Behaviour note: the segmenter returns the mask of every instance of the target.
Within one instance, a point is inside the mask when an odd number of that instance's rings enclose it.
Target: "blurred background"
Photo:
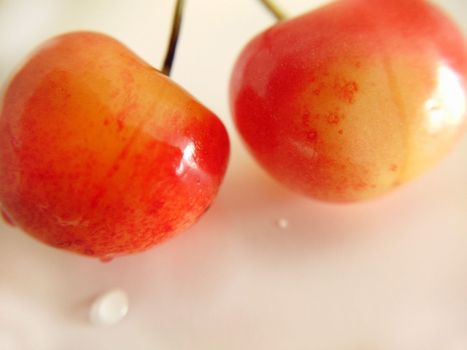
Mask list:
[[[218,115],[226,124],[232,140],[232,156],[226,179],[217,200],[209,212],[189,231],[164,244],[144,253],[103,263],[46,247],[13,228],[0,223],[0,350],[158,349],[163,350],[313,349],[320,350],[467,350],[467,142],[466,137],[442,163],[422,178],[384,198],[367,203],[343,206],[321,204],[291,193],[270,179],[251,158],[240,141],[231,121],[228,100],[228,84],[232,66],[241,49],[252,36],[275,22],[257,0],[188,0],[172,77]],[[147,0],[0,0],[0,82],[2,86],[34,47],[50,37],[63,32],[83,29],[104,32],[122,41],[145,60],[159,67],[163,59],[170,29],[174,0]],[[130,312],[122,322],[112,327],[95,327],[88,322],[88,313],[92,301],[98,294],[115,287],[124,289],[129,295]],[[438,5],[446,9],[467,34],[467,3],[463,0],[437,0]],[[277,0],[278,4],[290,15],[298,14],[327,2],[323,0]]]

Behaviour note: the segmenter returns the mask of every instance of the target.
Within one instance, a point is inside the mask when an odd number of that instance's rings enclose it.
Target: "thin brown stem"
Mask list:
[[[182,20],[184,6],[185,4],[185,0],[177,0],[176,3],[173,18],[169,44],[167,50],[166,56],[161,70],[164,75],[170,76],[172,68],[176,50],[179,37]]]
[[[287,16],[278,6],[273,0],[260,0],[260,1],[270,12],[276,19],[276,20],[281,21],[287,18]]]

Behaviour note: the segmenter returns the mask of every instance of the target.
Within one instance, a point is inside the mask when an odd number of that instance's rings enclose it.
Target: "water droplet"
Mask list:
[[[91,307],[90,314],[90,322],[95,325],[102,325],[109,326],[118,323],[125,317],[128,312],[129,307],[128,296],[122,289],[113,289],[103,294],[96,298]]]
[[[284,218],[281,218],[276,221],[276,226],[281,229],[287,229],[289,224],[288,220]]]
[[[114,258],[113,256],[101,256],[103,257],[99,257],[99,260],[103,263],[107,263],[111,262]]]

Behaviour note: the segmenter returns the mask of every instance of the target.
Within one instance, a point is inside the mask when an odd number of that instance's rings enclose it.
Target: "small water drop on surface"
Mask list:
[[[288,220],[284,218],[281,218],[276,221],[276,226],[281,229],[287,229],[289,224]]]
[[[119,322],[127,315],[129,307],[128,295],[121,289],[113,289],[97,297],[93,303],[89,315],[91,324],[108,326],[113,325]]]

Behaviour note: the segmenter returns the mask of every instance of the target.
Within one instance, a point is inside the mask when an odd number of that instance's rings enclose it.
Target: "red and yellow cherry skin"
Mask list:
[[[255,157],[274,177],[291,188],[317,199],[333,202],[353,202],[378,196],[424,172],[446,154],[465,129],[467,61],[467,50],[463,36],[453,23],[438,9],[422,0],[346,0],[335,2],[296,18],[279,23],[254,38],[241,53],[234,69],[231,81],[231,107],[238,130]]]
[[[10,220],[31,235],[53,246],[102,259],[141,251],[189,227],[204,213],[217,193],[225,172],[229,154],[229,141],[225,128],[218,118],[167,77],[141,60],[119,42],[105,35],[88,32],[78,32],[63,35],[51,40],[38,49],[13,78],[6,91],[2,104],[0,118],[0,201],[2,209]]]

